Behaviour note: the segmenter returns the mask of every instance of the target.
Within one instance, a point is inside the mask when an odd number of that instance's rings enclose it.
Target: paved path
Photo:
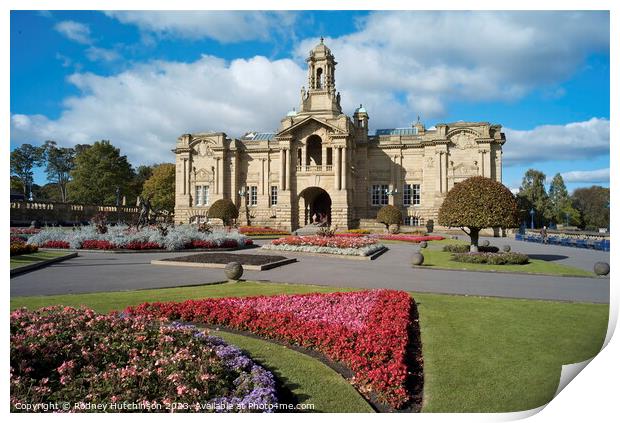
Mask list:
[[[388,288],[424,292],[537,299],[578,301],[609,303],[609,278],[560,277],[436,270],[413,268],[409,265],[410,256],[418,247],[412,244],[387,244],[390,250],[374,261],[364,261],[278,253],[287,256],[299,258],[297,263],[266,271],[246,271],[243,277],[249,280],[258,280],[362,288]],[[150,260],[189,254],[187,253],[138,253],[134,254],[80,253],[80,257],[15,277],[11,279],[11,296],[46,295],[127,290],[201,284],[223,280],[223,269],[201,269],[150,265]],[[609,253],[558,246],[550,246],[511,240],[489,238],[493,245],[511,244],[513,250],[535,255],[561,263],[590,270],[596,261],[609,261]],[[261,254],[261,249],[250,249],[238,253]]]

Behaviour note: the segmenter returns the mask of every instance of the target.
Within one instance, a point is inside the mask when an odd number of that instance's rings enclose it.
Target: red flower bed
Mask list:
[[[268,227],[243,226],[242,226],[238,230],[240,234],[249,235],[287,235],[290,233],[287,231],[285,231]]]
[[[69,242],[65,241],[48,241],[39,247],[44,248],[56,248],[67,249],[70,247]]]
[[[353,238],[357,238],[361,237],[368,236],[368,234],[358,233],[350,233],[346,232],[348,233],[337,233],[334,235],[338,237]]]
[[[403,234],[385,234],[383,235],[379,235],[378,238],[384,240],[394,240],[410,242],[418,243],[423,241],[442,240],[445,238],[442,236],[419,236]]]
[[[363,392],[373,391],[380,400],[396,408],[406,406],[412,398],[408,388],[411,375],[410,360],[420,360],[411,353],[410,344],[417,343],[413,321],[410,317],[415,309],[415,302],[406,292],[387,290],[373,290],[347,293],[289,295],[193,300],[177,303],[147,303],[127,308],[127,313],[216,325],[222,325],[317,350],[334,360],[344,362],[355,374],[353,382]]]
[[[376,241],[367,237],[355,237],[351,238],[312,236],[289,236],[272,241],[271,244],[276,245],[288,245],[311,246],[323,247],[342,248],[360,248],[375,244],[376,244]]]
[[[133,250],[141,250],[158,249],[162,249],[162,246],[154,242],[145,242],[134,241],[127,243],[123,248]]]
[[[81,247],[83,249],[92,249],[111,250],[116,248],[114,244],[109,241],[103,240],[84,240]]]
[[[184,247],[190,249],[193,248],[237,248],[238,246],[237,241],[232,239],[228,240],[228,239],[223,241],[220,245],[212,241],[197,240],[193,240],[189,243]],[[245,245],[252,245],[253,241],[250,239],[245,239]]]
[[[41,231],[41,229],[35,228],[29,228],[31,227],[26,228],[12,227],[10,229],[10,233],[13,234],[35,234]]]

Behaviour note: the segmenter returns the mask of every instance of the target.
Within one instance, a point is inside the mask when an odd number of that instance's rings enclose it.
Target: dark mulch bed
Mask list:
[[[171,258],[162,259],[168,261],[202,263],[207,263],[226,264],[232,262],[237,262],[243,265],[263,265],[287,259],[288,258],[282,256],[262,255],[239,254],[223,253],[205,253]]]

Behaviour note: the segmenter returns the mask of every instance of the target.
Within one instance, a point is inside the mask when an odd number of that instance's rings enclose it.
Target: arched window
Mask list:
[[[321,89],[323,86],[323,72],[322,68],[317,68],[316,75],[316,87],[317,89]]]
[[[306,155],[307,153],[306,163],[309,165],[322,165],[322,141],[320,137],[316,135],[311,135],[306,141]]]

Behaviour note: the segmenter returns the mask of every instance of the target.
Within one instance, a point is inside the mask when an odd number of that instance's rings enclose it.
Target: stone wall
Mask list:
[[[138,207],[118,206],[105,206],[74,204],[55,202],[19,201],[12,201],[10,204],[10,222],[11,226],[29,226],[33,220],[42,225],[69,225],[82,224],[90,221],[96,214],[101,212],[106,213],[109,223],[123,222],[130,223],[137,220],[141,209]]]

